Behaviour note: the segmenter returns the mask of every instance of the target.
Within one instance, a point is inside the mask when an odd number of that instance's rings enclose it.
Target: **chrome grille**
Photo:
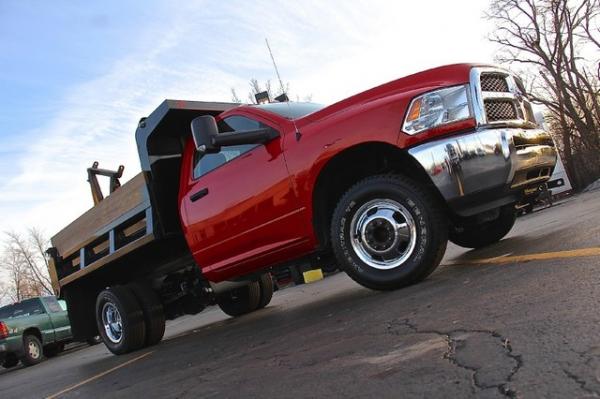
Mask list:
[[[505,75],[492,73],[482,74],[481,79],[481,90],[489,92],[509,92],[509,87]]]
[[[476,67],[471,70],[470,78],[472,86],[472,95],[475,100],[474,105],[474,113],[479,124],[505,124],[523,127],[533,127],[537,125],[531,105],[527,98],[523,85],[518,78],[508,71],[499,68],[485,67]]]
[[[533,111],[531,104],[528,101],[524,101],[523,106],[525,113],[525,118],[526,120],[531,122],[536,123],[535,117]]]
[[[504,120],[513,120],[517,119],[517,113],[515,105],[512,100],[496,99],[486,99],[484,102],[485,110],[487,117],[488,122],[492,122]]]

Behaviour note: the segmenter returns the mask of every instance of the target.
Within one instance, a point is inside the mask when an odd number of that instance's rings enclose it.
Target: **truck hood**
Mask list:
[[[328,106],[318,111],[297,120],[298,125],[314,122],[331,116],[339,112],[343,112],[355,106],[358,106],[388,96],[400,94],[404,92],[413,92],[420,89],[426,91],[433,88],[469,83],[469,73],[472,67],[487,66],[489,65],[470,63],[462,63],[443,66],[427,70],[394,80],[368,90],[359,93]]]

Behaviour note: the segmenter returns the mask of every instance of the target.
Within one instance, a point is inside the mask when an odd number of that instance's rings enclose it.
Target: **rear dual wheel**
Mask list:
[[[157,295],[149,286],[142,283],[136,283],[126,286],[115,286],[104,290],[99,294],[96,304],[96,317],[99,333],[108,349],[115,354],[123,354],[158,343],[163,338],[165,327],[165,319],[163,307]]]
[[[96,302],[96,317],[98,330],[105,344],[110,351],[118,355],[127,353],[141,348],[145,342],[145,329],[144,316],[141,308],[133,293],[125,286],[114,286],[102,291],[99,295]]]
[[[143,313],[146,331],[145,332],[145,341],[144,346],[152,346],[158,344],[163,338],[165,330],[165,315],[163,306],[157,293],[152,289],[150,285],[143,283],[134,283],[127,286],[131,289],[131,290],[138,301]]]
[[[259,303],[256,309],[261,309],[267,306],[270,302],[272,298],[274,290],[274,286],[272,277],[270,273],[266,273],[262,275],[258,281],[260,289],[260,296]]]
[[[217,303],[221,310],[228,315],[235,317],[243,315],[265,307],[271,301],[274,288],[272,279],[270,273],[262,274],[258,281],[249,283],[248,285],[231,290],[225,293],[218,298]]]

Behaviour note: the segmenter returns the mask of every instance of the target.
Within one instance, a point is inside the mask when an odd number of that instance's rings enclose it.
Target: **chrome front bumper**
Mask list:
[[[548,133],[540,129],[502,128],[480,129],[470,133],[445,138],[410,148],[409,153],[420,163],[442,195],[454,211],[463,216],[468,216],[504,205],[518,200],[526,188],[541,184],[549,179],[556,163],[557,156],[553,141]]]

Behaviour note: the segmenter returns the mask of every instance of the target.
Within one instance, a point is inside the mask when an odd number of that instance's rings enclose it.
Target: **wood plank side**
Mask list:
[[[147,189],[144,177],[142,172],[134,177],[117,190],[108,196],[97,205],[90,209],[54,236],[51,240],[53,246],[56,247],[60,255],[64,258],[69,256],[80,249],[80,248],[98,238],[98,234],[104,227],[120,217],[127,212],[147,201]]]
[[[55,295],[58,296],[60,295],[60,286],[57,273],[55,261],[54,263],[54,257],[50,257],[48,263],[48,269],[49,275],[51,282],[52,287]]]
[[[153,234],[149,234],[124,246],[115,252],[109,255],[99,259],[84,268],[61,279],[59,282],[60,287],[63,287],[67,284],[100,268],[106,264],[143,246],[153,241],[155,238]]]

